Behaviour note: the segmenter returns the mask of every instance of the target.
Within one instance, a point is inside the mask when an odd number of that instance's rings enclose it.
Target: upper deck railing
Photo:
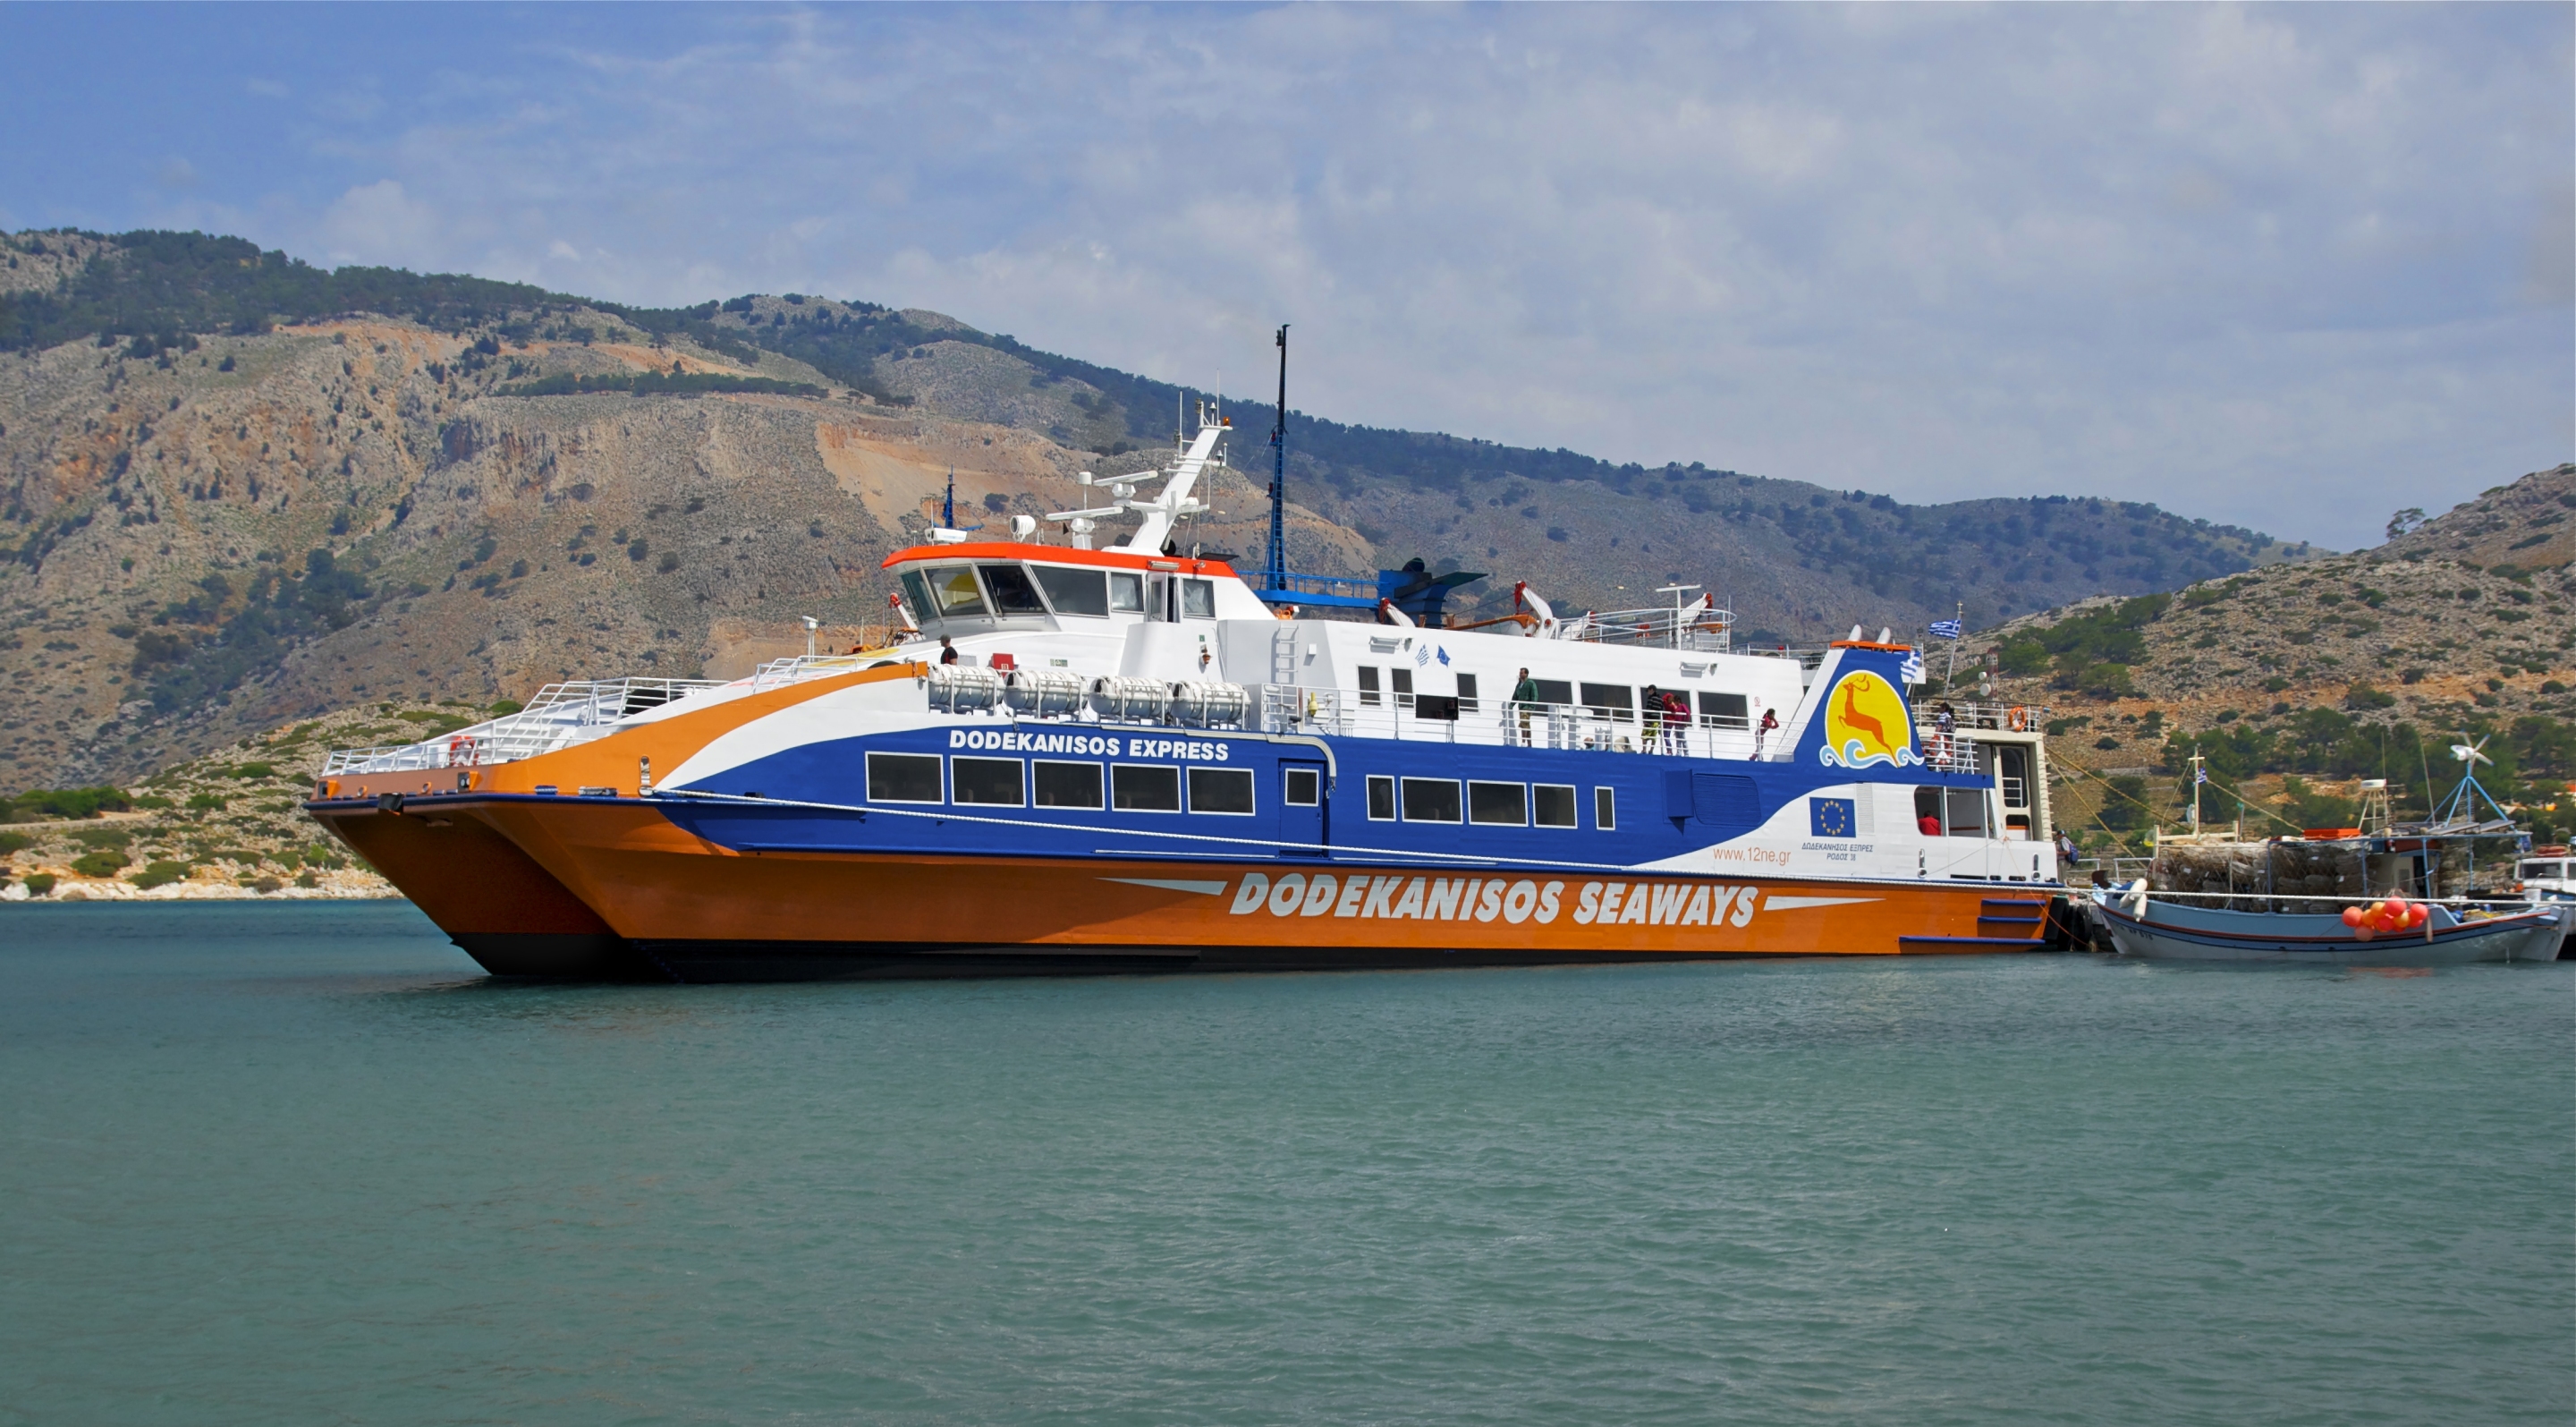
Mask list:
[[[571,681],[546,686],[520,710],[449,734],[412,744],[333,751],[325,761],[324,776],[435,770],[512,762],[567,748],[603,735],[617,721],[673,701],[695,691],[723,687],[723,681],[631,677],[611,680]]]

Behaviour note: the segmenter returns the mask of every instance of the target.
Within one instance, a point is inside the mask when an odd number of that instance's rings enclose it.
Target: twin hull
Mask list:
[[[359,775],[327,781],[307,810],[389,878],[488,970],[504,975],[702,980],[1549,963],[1703,957],[2022,950],[2040,943],[2052,888],[1905,864],[1915,876],[1797,875],[1728,846],[1729,818],[1805,823],[1814,787],[1849,793],[1850,773],[1660,757],[1237,734],[1193,740],[1056,734],[1052,742],[1109,745],[1105,768],[1143,752],[1183,770],[1216,754],[1276,790],[1292,768],[1312,769],[1321,803],[1303,808],[1265,792],[1253,817],[1147,816],[1118,811],[870,804],[868,752],[894,749],[919,760],[963,741],[953,728],[893,717],[872,728],[856,709],[915,682],[909,667],[818,681],[636,725],[576,747],[494,767]],[[1581,826],[1440,827],[1374,816],[1367,785],[1392,771],[1555,780],[1588,790]],[[798,718],[838,731],[835,737],[778,736],[748,753],[726,735]],[[614,786],[651,767],[674,770],[659,792],[636,796]],[[1714,777],[1753,789],[1754,797],[1688,801]]]

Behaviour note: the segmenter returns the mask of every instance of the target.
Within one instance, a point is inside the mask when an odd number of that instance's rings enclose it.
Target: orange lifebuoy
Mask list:
[[[460,736],[449,740],[447,750],[449,766],[471,765],[477,762],[478,747],[476,738]]]
[[[2008,715],[2008,728],[2012,731],[2027,731],[2029,724],[2026,708],[2017,706],[2011,709]]]

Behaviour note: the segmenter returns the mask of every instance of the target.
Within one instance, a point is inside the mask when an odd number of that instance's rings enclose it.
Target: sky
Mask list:
[[[788,290],[937,310],[1043,348],[1249,399],[1270,387],[1273,327],[1292,323],[1291,403],[1318,415],[1659,464],[1670,459],[1923,501],[2062,493],[2111,496],[2344,549],[2376,543],[2393,509],[2452,503],[2576,456],[2576,6],[2534,5],[905,7],[12,5],[0,5],[0,226],[232,232],[310,260],[474,273],[642,305]]]

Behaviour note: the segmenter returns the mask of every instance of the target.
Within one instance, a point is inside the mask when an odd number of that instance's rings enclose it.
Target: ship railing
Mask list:
[[[898,661],[892,648],[881,648],[853,654],[822,654],[787,656],[761,663],[748,680],[751,692],[758,692],[875,667]]]
[[[1733,652],[1755,656],[1779,658],[1794,661],[1804,670],[1811,672],[1820,668],[1829,651],[1822,648],[1799,648],[1783,645],[1773,646],[1747,646]]]
[[[1718,654],[1731,653],[1734,617],[1730,610],[1661,607],[1629,610],[1596,611],[1560,625],[1559,637],[1580,642],[1662,648]]]
[[[1742,760],[1756,757],[1757,737],[1748,720],[1715,715],[1658,715],[1630,707],[1437,696],[1397,691],[1273,684],[1259,686],[1262,727],[1265,732],[1319,734],[1400,741],[1681,755]],[[1765,754],[1777,754],[1785,747],[1776,731],[1758,744]]]
[[[465,768],[514,762],[571,747],[604,735],[618,722],[700,691],[723,687],[723,681],[634,677],[609,680],[569,681],[545,686],[521,710],[412,744],[335,751],[325,760],[324,776]]]

